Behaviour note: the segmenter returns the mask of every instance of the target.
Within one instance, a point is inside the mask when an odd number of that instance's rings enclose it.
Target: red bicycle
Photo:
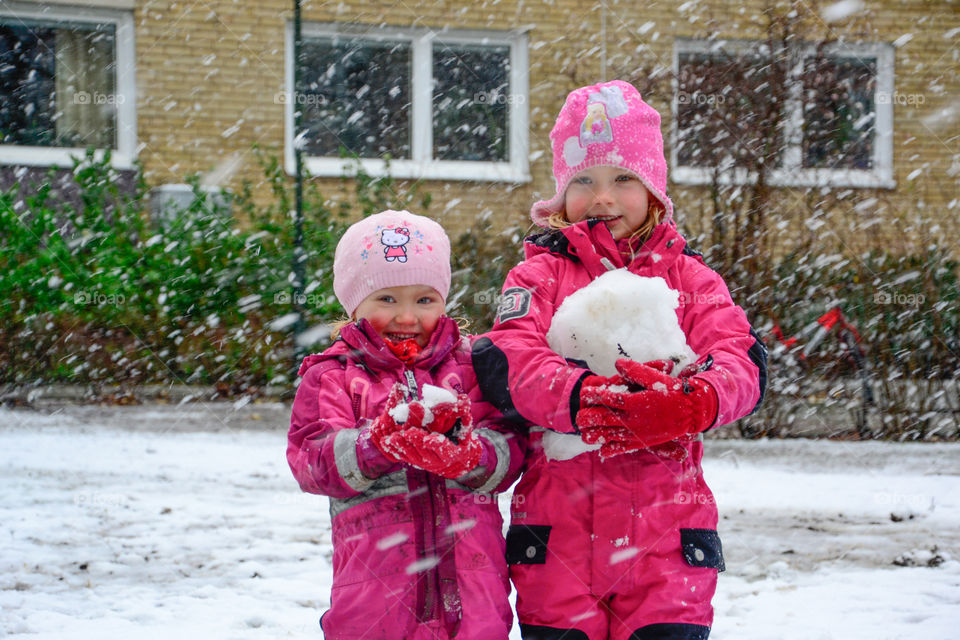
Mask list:
[[[861,383],[861,409],[856,412],[857,430],[862,439],[871,436],[872,430],[869,424],[870,411],[876,407],[867,358],[863,348],[861,336],[853,324],[846,319],[839,307],[833,307],[801,331],[798,336],[786,337],[778,323],[775,322],[771,332],[781,344],[796,356],[801,366],[809,370],[811,357],[819,345],[830,336],[835,336],[841,345],[857,373]]]

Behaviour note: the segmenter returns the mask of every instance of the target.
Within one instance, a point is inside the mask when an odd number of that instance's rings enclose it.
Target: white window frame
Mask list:
[[[823,48],[824,55],[835,58],[875,58],[877,62],[877,73],[874,103],[876,118],[874,125],[873,168],[868,170],[858,169],[822,169],[802,167],[802,132],[803,120],[801,87],[804,59],[816,53],[815,45],[807,44],[791,52],[791,77],[795,79],[789,87],[787,145],[782,158],[782,166],[769,172],[771,186],[794,187],[817,186],[867,188],[896,188],[896,182],[893,175],[893,118],[894,74],[894,47],[885,43],[836,43]],[[680,166],[677,157],[679,135],[678,118],[678,88],[675,84],[672,101],[671,179],[676,183],[694,185],[711,184],[715,168]],[[713,53],[720,49],[737,53],[750,53],[767,44],[757,41],[712,41],[678,38],[675,42],[673,60],[674,77],[679,77],[679,58],[682,53]],[[757,178],[744,169],[722,167],[719,178],[721,184],[753,184]]]
[[[427,179],[524,183],[531,181],[528,158],[528,28],[512,31],[433,30],[422,28],[379,27],[359,29],[354,25],[339,24],[303,23],[302,28],[303,37],[361,37],[366,40],[410,43],[412,53],[411,78],[412,113],[411,124],[411,159],[390,159],[388,172],[392,177],[404,179]],[[432,104],[432,48],[436,42],[453,45],[472,44],[508,46],[510,51],[510,89],[507,102],[507,121],[509,140],[509,160],[504,162],[437,160],[432,158],[433,141]],[[321,157],[304,155],[304,167],[314,176],[335,177],[349,175],[351,162],[338,157]],[[285,165],[288,173],[295,174],[294,139],[294,99],[285,101]],[[286,96],[294,96],[293,24],[288,21],[286,32]],[[387,176],[387,163],[382,159],[360,158],[360,166],[371,176]]]
[[[116,76],[115,80],[116,100],[116,147],[111,150],[111,165],[118,169],[133,169],[136,156],[137,134],[136,111],[134,24],[132,11],[122,11],[99,8],[73,7],[16,2],[6,2],[0,8],[0,14],[6,18],[52,21],[74,23],[112,23],[115,27]],[[66,147],[50,147],[0,144],[0,165],[51,166],[72,167],[74,159],[82,159],[86,153],[86,148]],[[102,159],[104,150],[99,148],[95,154]]]

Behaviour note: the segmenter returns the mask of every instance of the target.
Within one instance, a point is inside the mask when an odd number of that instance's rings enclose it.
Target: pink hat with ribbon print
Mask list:
[[[584,169],[599,166],[611,166],[623,168],[635,174],[667,211],[667,217],[672,215],[673,206],[666,194],[667,168],[660,125],[661,121],[659,113],[643,101],[638,91],[629,83],[615,80],[578,89],[569,94],[560,112],[550,135],[553,152],[553,171],[556,182],[556,193],[553,198],[535,203],[531,210],[531,217],[538,226],[547,227],[549,215],[563,210],[566,189],[572,177]]]

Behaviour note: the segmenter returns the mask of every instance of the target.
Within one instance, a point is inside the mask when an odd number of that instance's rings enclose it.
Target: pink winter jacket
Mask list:
[[[494,495],[508,488],[518,477],[525,453],[525,436],[515,433],[489,403],[483,401],[470,361],[470,344],[452,319],[442,317],[427,346],[410,368],[404,366],[366,320],[343,327],[339,340],[323,353],[306,357],[299,372],[303,377],[294,401],[286,458],[303,491],[330,496],[334,548],[331,608],[321,620],[326,638],[415,638],[426,633],[427,637],[506,638],[512,618],[507,597],[509,593],[501,518]],[[470,396],[475,432],[485,449],[478,468],[455,481],[387,460],[364,438],[358,443],[359,430],[383,412],[389,390],[399,380],[416,392],[428,383]],[[390,615],[371,614],[386,607]]]
[[[574,425],[582,379],[590,373],[581,365],[566,361],[549,347],[545,338],[555,312],[565,298],[610,269],[626,267],[640,276],[659,276],[681,294],[677,317],[690,347],[700,356],[701,372],[696,375],[713,386],[720,401],[715,425],[726,424],[750,413],[761,401],[766,381],[766,349],[750,325],[742,309],[735,305],[721,276],[706,266],[700,256],[689,249],[670,218],[659,224],[631,261],[626,240],[617,243],[603,223],[588,221],[528,238],[525,247],[526,260],[512,269],[506,278],[495,328],[474,344],[474,366],[487,398],[511,419],[521,418],[561,433],[577,432]]]

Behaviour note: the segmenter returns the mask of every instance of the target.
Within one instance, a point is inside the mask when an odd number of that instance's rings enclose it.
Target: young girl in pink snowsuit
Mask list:
[[[334,266],[334,291],[353,321],[342,327],[338,340],[322,354],[306,357],[299,372],[303,377],[294,402],[287,451],[290,466],[303,491],[329,496],[334,550],[331,607],[320,619],[325,638],[334,640],[507,639],[512,619],[502,525],[495,494],[513,484],[523,463],[525,437],[514,434],[491,405],[483,401],[470,362],[470,343],[452,319],[444,315],[444,302],[450,286],[449,240],[437,222],[407,212],[385,211],[352,225],[337,245]],[[386,260],[383,238],[402,228],[408,236],[406,261]]]
[[[615,81],[574,90],[567,98],[551,134],[557,190],[554,198],[536,203],[530,212],[535,223],[550,230],[525,240],[525,260],[508,273],[494,329],[474,344],[473,362],[486,397],[508,417],[532,422],[528,468],[514,492],[507,550],[511,576],[518,591],[517,610],[524,639],[604,640],[707,639],[713,616],[711,601],[723,563],[714,499],[702,476],[702,431],[744,417],[760,403],[765,385],[766,350],[720,276],[686,245],[672,218],[672,203],[666,195],[666,167],[658,115],[628,83]],[[679,294],[677,322],[698,360],[677,377],[669,376],[672,362],[616,360],[617,376],[603,377],[554,353],[546,338],[554,313],[566,297],[612,269],[624,269],[639,276],[660,277]],[[579,435],[584,443],[603,446],[566,460],[546,458],[542,446],[544,430]]]

